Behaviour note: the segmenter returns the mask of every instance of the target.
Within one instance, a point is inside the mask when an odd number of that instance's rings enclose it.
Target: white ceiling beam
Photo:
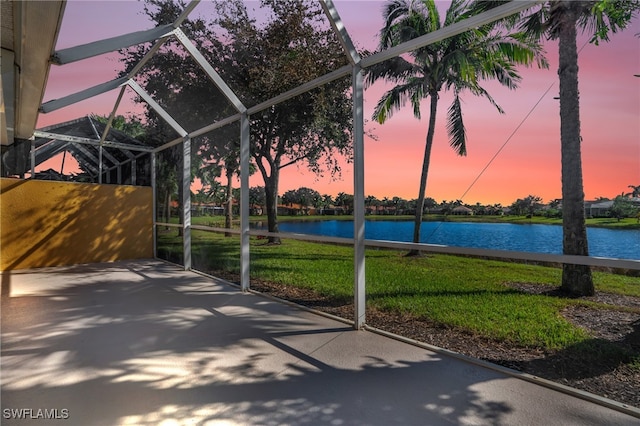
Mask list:
[[[187,136],[188,132],[178,123],[174,120],[172,116],[167,112],[139,85],[134,80],[130,79],[126,82],[130,87],[152,107],[178,134],[183,137]]]
[[[167,24],[143,31],[135,32],[68,48],[57,51],[51,56],[51,62],[56,65],[61,65],[70,63],[133,46],[142,43],[153,41],[172,31],[173,28],[171,24]]]
[[[352,65],[356,65],[360,62],[361,58],[354,45],[346,29],[332,0],[321,0],[320,3],[334,31],[346,54],[347,58]]]
[[[44,113],[50,112],[70,105],[111,90],[116,88],[138,73],[141,68],[148,62],[167,39],[173,35],[172,31],[167,32],[168,29],[178,27],[188,16],[195,7],[199,4],[199,0],[192,0],[179,17],[169,26],[158,27],[148,32],[142,32],[146,36],[150,36],[152,31],[158,38],[155,44],[126,76],[104,83],[95,86],[59,99],[50,101],[42,104],[39,110]],[[104,41],[103,49],[107,46],[113,47],[114,43],[113,39],[102,40]],[[131,36],[131,34],[119,37],[115,37],[121,42]],[[93,48],[96,49],[96,43],[100,48],[100,42],[95,42]],[[92,49],[85,46],[83,51]],[[160,28],[166,31],[154,31]],[[79,55],[83,52],[76,52],[75,55]],[[67,52],[72,56],[74,52]],[[133,35],[130,40],[134,39]],[[141,36],[134,36],[140,38]],[[160,34],[164,32],[164,35]]]
[[[220,76],[182,31],[182,30],[178,28],[174,30],[174,34],[176,37],[198,64],[205,72],[211,80],[224,95],[239,113],[244,113],[247,109],[233,91]]]
[[[51,112],[70,105],[90,98],[112,90],[124,84],[129,79],[126,77],[122,77],[117,79],[106,82],[58,99],[51,100],[41,105],[40,110],[41,112],[46,113]]]

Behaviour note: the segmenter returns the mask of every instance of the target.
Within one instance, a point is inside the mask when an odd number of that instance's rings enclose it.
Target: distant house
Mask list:
[[[331,205],[330,206],[321,208],[318,210],[318,214],[323,215],[343,215],[345,214],[345,210],[343,207]]]
[[[296,203],[292,203],[288,205],[278,205],[277,210],[278,215],[287,215],[291,216],[302,215],[313,215],[317,214],[317,209],[314,207],[309,205],[305,206]]]
[[[585,209],[587,217],[605,217],[609,216],[609,212],[614,203],[614,200],[603,201],[590,203],[585,203]]]
[[[205,203],[191,202],[191,212],[192,216],[200,216],[207,215],[211,216],[216,215],[223,215],[225,210],[223,207],[215,205],[214,203]],[[177,208],[177,202],[176,205]]]
[[[451,212],[451,214],[456,215],[472,215],[474,214],[473,210],[467,207],[463,206],[458,206],[454,208],[453,208]]]

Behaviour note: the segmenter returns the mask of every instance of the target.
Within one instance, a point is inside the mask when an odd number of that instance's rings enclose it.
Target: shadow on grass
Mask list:
[[[614,341],[598,338],[589,339],[575,344],[540,358],[527,361],[523,361],[508,359],[494,359],[493,362],[546,378],[555,381],[569,380],[573,381],[599,377],[611,372],[624,365],[635,365],[630,368],[640,368],[640,327],[640,321],[636,321],[632,326],[632,331],[619,340]]]

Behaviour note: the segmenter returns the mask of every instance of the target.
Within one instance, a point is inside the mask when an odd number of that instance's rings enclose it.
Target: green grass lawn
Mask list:
[[[590,302],[523,293],[508,286],[510,282],[538,283],[551,286],[559,286],[562,271],[558,268],[437,254],[420,257],[405,257],[402,251],[368,249],[366,253],[366,296],[368,305],[381,309],[401,312],[489,337],[521,345],[557,349],[566,348],[589,340],[588,334],[565,320],[560,313],[563,308],[571,304],[588,304],[603,309],[608,307]],[[251,239],[251,277],[285,285],[311,289],[340,302],[351,303],[353,296],[353,248],[344,246],[287,240],[280,245],[266,245],[265,240]],[[192,231],[192,256],[194,268],[211,273],[223,272],[240,273],[240,245],[238,236],[226,237],[220,234],[201,231]],[[601,272],[593,272],[597,290],[640,296],[640,278]],[[170,260],[179,261],[182,244],[175,231],[159,235],[159,253]]]

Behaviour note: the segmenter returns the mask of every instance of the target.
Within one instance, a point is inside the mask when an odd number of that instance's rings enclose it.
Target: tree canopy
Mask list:
[[[339,43],[330,27],[321,25],[323,12],[317,3],[304,0],[263,0],[260,5],[269,12],[263,24],[250,17],[244,1],[216,1],[218,16],[215,22],[219,41],[212,50],[230,84],[244,103],[251,105],[267,100],[338,68],[347,62]],[[349,93],[350,79],[341,79],[305,93],[271,107],[251,117],[251,154],[263,178],[265,186],[269,232],[277,232],[277,198],[280,169],[296,164],[302,164],[315,173],[329,172],[332,176],[340,171],[338,157],[351,158],[351,121],[352,101]],[[278,238],[271,238],[271,242],[279,242]]]
[[[346,57],[330,26],[321,19],[324,15],[318,3],[307,0],[261,0],[260,20],[252,16],[242,0],[213,1],[216,12],[210,20],[199,18],[188,20],[181,26],[186,35],[245,106],[249,107],[270,99],[346,64]],[[264,180],[269,230],[277,233],[277,196],[280,170],[291,165],[302,165],[318,175],[327,172],[333,176],[340,173],[339,157],[349,160],[351,156],[352,103],[349,90],[351,81],[345,77],[270,107],[250,116],[251,155]],[[236,113],[231,104],[175,39],[169,39],[143,69],[138,78],[141,85],[189,132]],[[205,164],[216,163],[226,167],[226,177],[236,173],[239,166],[239,128],[236,123],[195,138],[192,152],[205,160]],[[183,0],[145,0],[145,13],[159,25],[173,22],[185,7]],[[156,133],[169,140],[177,136],[150,107],[146,109],[147,122],[156,129]],[[131,69],[148,52],[150,45],[127,50],[126,71]]]

